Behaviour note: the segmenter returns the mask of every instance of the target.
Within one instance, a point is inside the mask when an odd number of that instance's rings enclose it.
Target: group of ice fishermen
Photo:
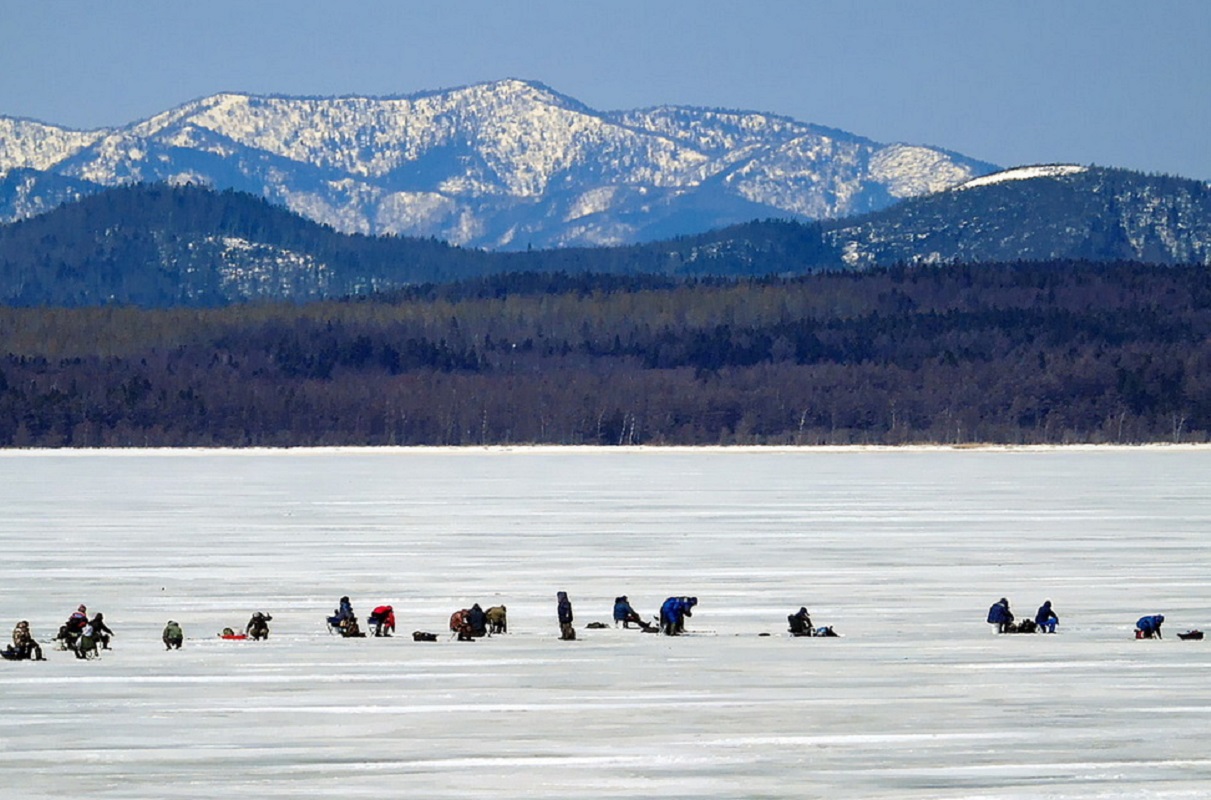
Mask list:
[[[1043,633],[1054,634],[1060,619],[1052,607],[1052,602],[1049,598],[1039,607],[1033,619],[1028,618],[1017,621],[1010,608],[1008,599],[1003,597],[990,607],[986,621],[993,626],[996,633]],[[1137,620],[1135,627],[1136,638],[1142,639],[1162,638],[1161,629],[1165,619],[1163,614],[1144,615]],[[1202,639],[1202,631],[1192,630],[1185,633],[1179,634],[1179,638]]]
[[[698,603],[697,597],[677,596],[665,599],[652,623],[647,621],[632,607],[627,595],[614,598],[613,624],[627,628],[634,624],[645,632],[676,636],[685,632],[685,623]],[[60,649],[72,652],[80,659],[96,657],[99,650],[108,649],[113,632],[105,623],[103,614],[99,612],[89,617],[86,605],[80,605],[60,628],[54,640]],[[471,641],[488,635],[507,632],[507,609],[503,604],[484,609],[476,602],[470,608],[458,610],[451,615],[449,629],[461,641]],[[987,619],[997,633],[1055,633],[1059,620],[1050,600],[1045,601],[1033,618],[1016,621],[1006,597],[990,606]],[[23,620],[13,629],[12,642],[0,655],[7,660],[45,660],[40,644],[33,638],[28,621]],[[345,637],[365,637],[348,596],[342,596],[333,614],[326,619],[330,631]],[[814,627],[806,607],[788,616],[788,631],[792,637],[836,637],[832,626]],[[268,639],[271,615],[258,611],[253,613],[242,634],[225,627],[220,635],[221,639]],[[367,619],[369,634],[378,637],[393,636],[396,626],[395,612],[391,604],[374,607]],[[565,591],[556,594],[560,639],[575,640],[572,605]],[[1140,639],[1160,638],[1164,614],[1142,616],[1136,623],[1135,634]],[[167,650],[180,649],[185,639],[180,624],[170,619],[163,630],[162,640]],[[412,635],[416,641],[437,641],[437,634],[415,630]],[[1187,631],[1178,637],[1202,639],[1201,631]],[[601,623],[591,623],[588,627],[607,627]]]

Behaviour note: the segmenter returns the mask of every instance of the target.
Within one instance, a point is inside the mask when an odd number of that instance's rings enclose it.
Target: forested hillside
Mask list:
[[[0,310],[0,446],[205,446],[561,444],[743,444],[1206,441],[1211,425],[1211,277],[1206,268],[1056,263],[898,268],[860,273],[823,273],[791,279],[675,280],[665,277],[518,274],[447,285],[419,286],[366,298],[308,304],[262,304],[216,309],[141,310],[129,307]]]

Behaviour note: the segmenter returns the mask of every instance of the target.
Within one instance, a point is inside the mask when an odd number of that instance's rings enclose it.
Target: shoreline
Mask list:
[[[348,445],[285,447],[178,447],[50,448],[0,448],[0,459],[8,457],[194,455],[323,455],[346,454],[379,455],[556,454],[795,454],[922,453],[1005,453],[1136,452],[1188,452],[1211,451],[1211,443],[1084,444],[1018,445],[972,444],[846,445],[621,445],[561,445],[539,444],[530,445],[404,446],[395,445],[385,446]]]

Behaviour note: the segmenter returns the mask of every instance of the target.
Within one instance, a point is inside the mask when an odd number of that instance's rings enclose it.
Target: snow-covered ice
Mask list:
[[[0,623],[27,619],[44,642],[79,602],[102,612],[117,634],[112,651],[89,663],[50,649],[46,664],[0,662],[0,797],[633,798],[1193,798],[1211,795],[1211,642],[1182,642],[1176,632],[1211,625],[1211,449],[811,451],[572,450],[7,452],[0,454]],[[622,593],[647,615],[669,594],[700,597],[688,638],[674,639],[584,624],[610,620],[612,599]],[[400,636],[390,640],[342,640],[327,634],[323,620],[346,593],[362,618],[382,601],[396,606]],[[1022,617],[1050,597],[1062,621],[1059,635],[993,636],[984,620],[988,605],[1004,594]],[[510,634],[465,645],[444,631],[450,612],[476,602],[509,607]],[[844,637],[796,641],[785,636],[786,616],[802,605]],[[263,643],[219,641],[223,626],[241,627],[256,608],[273,613],[272,639]],[[573,600],[579,641],[558,641],[554,594],[563,588]],[[1153,611],[1167,615],[1165,641],[1134,641],[1133,620]],[[159,633],[169,618],[181,621],[188,639],[180,652],[164,652]],[[407,634],[417,629],[443,633],[438,643],[413,643]]]

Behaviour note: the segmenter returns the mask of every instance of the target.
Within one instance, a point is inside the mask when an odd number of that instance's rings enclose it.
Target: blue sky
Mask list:
[[[1007,166],[1043,162],[1093,163],[1211,179],[1211,1],[1084,0],[816,2],[812,0],[483,0],[349,0],[341,3],[211,0],[199,3],[134,0],[112,2],[0,0],[0,113],[82,128],[122,124],[218,91],[314,95],[398,95],[508,77],[534,79],[600,110],[681,104],[768,111],[851,131],[875,139],[936,145]]]

